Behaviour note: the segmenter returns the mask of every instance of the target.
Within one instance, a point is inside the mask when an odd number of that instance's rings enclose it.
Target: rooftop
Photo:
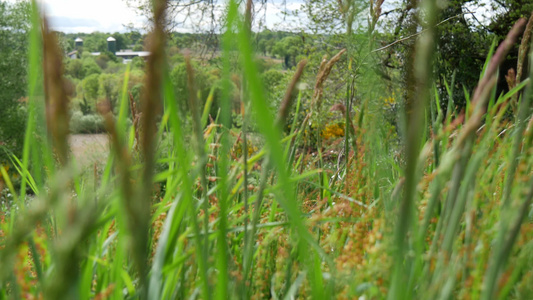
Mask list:
[[[150,56],[150,52],[148,51],[134,51],[129,50],[125,51],[119,51],[114,54],[118,57],[125,56],[136,56],[143,57]]]

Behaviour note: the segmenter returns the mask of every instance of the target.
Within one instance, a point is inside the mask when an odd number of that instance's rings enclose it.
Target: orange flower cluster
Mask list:
[[[345,125],[342,123],[335,123],[333,124],[328,124],[322,131],[321,135],[323,139],[333,139],[341,137],[344,137],[345,133]]]

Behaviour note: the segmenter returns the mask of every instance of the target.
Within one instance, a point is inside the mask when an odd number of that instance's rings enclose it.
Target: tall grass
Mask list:
[[[1,212],[0,245],[0,298],[91,299],[182,299],[337,298],[392,299],[507,298],[526,299],[533,295],[533,232],[531,206],[533,195],[533,142],[532,95],[529,78],[498,98],[493,91],[498,66],[520,34],[525,22],[520,20],[497,50],[493,46],[467,112],[444,111],[430,76],[437,11],[433,1],[427,1],[428,27],[417,46],[419,56],[414,62],[414,96],[408,113],[402,158],[398,161],[389,156],[396,144],[387,139],[379,102],[370,100],[352,103],[355,86],[369,87],[353,76],[349,81],[344,108],[345,128],[344,163],[331,168],[325,162],[319,142],[316,158],[308,154],[304,134],[311,113],[301,125],[294,121],[288,134],[281,132],[290,111],[299,112],[304,101],[313,101],[313,112],[320,113],[322,89],[337,61],[344,55],[355,55],[350,48],[325,61],[318,72],[301,62],[287,90],[280,111],[271,115],[255,61],[248,17],[241,15],[238,3],[230,0],[222,46],[222,103],[217,116],[209,116],[213,93],[202,108],[196,96],[193,65],[186,59],[193,132],[185,130],[169,75],[165,54],[164,1],[154,1],[154,20],[141,120],[128,127],[128,108],[127,71],[116,117],[105,103],[100,104],[112,150],[107,162],[90,176],[79,172],[67,150],[68,103],[63,88],[57,42],[33,3],[29,75],[29,114],[23,156],[11,158],[22,179],[17,191],[4,170],[3,174],[16,202],[9,212]],[[239,53],[239,66],[246,83],[241,92],[246,100],[246,122],[255,122],[263,144],[262,149],[243,157],[233,155],[231,119],[231,54]],[[304,72],[318,75],[312,100],[301,96],[296,85]],[[513,98],[520,100],[514,120],[508,121],[505,116]],[[171,145],[158,152],[156,145],[165,138]],[[156,164],[167,164],[167,169],[156,173]]]

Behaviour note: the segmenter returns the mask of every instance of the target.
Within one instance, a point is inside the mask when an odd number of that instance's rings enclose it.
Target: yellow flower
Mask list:
[[[321,134],[324,139],[328,139],[342,137],[344,136],[344,124],[340,123],[337,123],[333,124],[329,124],[323,129]]]
[[[392,96],[387,98],[386,98],[383,100],[384,102],[387,106],[391,106],[395,104],[396,102],[394,97]]]

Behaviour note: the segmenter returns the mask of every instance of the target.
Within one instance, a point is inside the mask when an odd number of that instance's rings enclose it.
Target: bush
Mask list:
[[[75,134],[86,133],[101,133],[105,132],[104,120],[101,116],[93,114],[83,115],[82,112],[77,111],[72,114],[70,122],[70,126],[71,132]]]
[[[284,78],[284,73],[278,70],[272,69],[270,69],[262,74],[261,77],[264,84],[265,88],[270,95],[272,93],[279,89],[278,87],[282,82]]]
[[[6,163],[10,161],[9,155],[13,154],[19,157],[22,153],[26,119],[26,114],[25,109],[21,107],[20,108],[12,107],[0,112],[0,163]]]
[[[30,9],[29,3],[23,1],[14,3],[9,3],[10,1],[0,1],[0,52],[2,56],[0,60],[0,164],[9,162],[8,154],[13,154],[20,157],[24,138],[26,117],[25,109],[22,101],[26,95],[27,79],[27,50],[26,46],[28,42],[27,38],[29,29]]]
[[[87,98],[87,100],[92,107],[94,109],[94,105],[91,105],[95,103],[98,96],[100,84],[99,83],[99,75],[97,74],[93,74],[84,78],[81,84],[84,98]]]
[[[79,79],[83,79],[84,75],[84,70],[83,63],[78,59],[67,59],[65,65],[65,75],[70,76],[73,78]]]
[[[93,74],[100,74],[102,73],[102,69],[100,67],[92,57],[88,57],[88,58],[83,59],[82,66],[83,72],[83,76],[86,77]]]
[[[131,66],[132,64],[132,69],[137,69],[144,70],[145,66],[145,62],[143,58],[139,57],[135,57],[132,59]]]
[[[125,69],[125,65],[122,61],[122,58],[121,61],[113,62],[115,61],[109,61],[105,70],[105,73],[112,74],[117,74],[124,71]]]
[[[80,110],[81,111],[83,115],[87,115],[91,114],[91,107],[88,102],[85,96],[84,96],[82,100],[82,101],[79,102],[79,106]]]
[[[210,73],[209,69],[195,62],[192,62],[195,78],[195,87],[198,93],[201,107],[203,107],[212,87],[215,86],[215,94],[211,112],[214,116],[218,110],[217,89],[218,78],[214,74]],[[179,105],[181,109],[181,113],[185,115],[189,108],[188,99],[189,96],[187,71],[186,71],[186,63],[180,63],[172,71],[170,76],[176,92],[178,96]]]

